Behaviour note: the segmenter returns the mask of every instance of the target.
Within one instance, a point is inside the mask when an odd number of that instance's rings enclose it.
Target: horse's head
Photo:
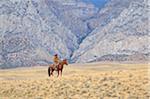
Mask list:
[[[63,62],[63,64],[68,65],[68,63],[67,59],[64,59]]]

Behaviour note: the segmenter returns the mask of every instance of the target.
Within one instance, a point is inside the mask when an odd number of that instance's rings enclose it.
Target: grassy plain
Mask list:
[[[150,73],[150,66],[147,64],[134,64],[108,63],[91,63],[87,64],[72,64],[64,67],[63,75],[64,76],[56,78],[57,75],[55,71],[54,77],[48,77],[47,70],[48,67],[45,66],[41,67],[40,66],[24,68],[8,69],[4,70],[0,70],[0,99],[149,99],[150,97],[150,85],[149,81]]]

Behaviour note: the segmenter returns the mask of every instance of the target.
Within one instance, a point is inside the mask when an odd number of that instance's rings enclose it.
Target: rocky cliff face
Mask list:
[[[89,26],[89,22],[90,22],[89,20],[93,19],[93,17],[97,14],[98,10],[99,9],[95,7],[95,6],[91,4],[87,4],[83,2],[81,1],[83,0],[46,0],[47,4],[49,8],[55,15],[56,17],[57,15],[58,20],[60,20],[63,24],[64,25],[69,29],[70,29],[72,33],[74,33],[78,39],[78,43],[79,43],[95,28],[91,28],[91,26]]]
[[[72,60],[74,60],[77,62],[87,62],[103,60],[121,60],[126,61],[133,60],[137,60],[137,58],[141,57],[143,57],[138,60],[144,60],[148,59],[149,51],[148,43],[149,37],[148,21],[148,17],[147,12],[148,14],[148,9],[147,1],[145,0],[138,0],[130,2],[128,7],[123,9],[117,18],[112,18],[110,22],[106,25],[102,27],[102,26],[97,27],[93,32],[92,35],[88,36],[83,42],[80,46],[78,50],[76,50],[72,58]],[[116,6],[112,7],[115,8]]]
[[[35,1],[37,0],[2,0],[0,3],[0,18],[1,22],[0,29],[1,33],[0,34],[0,58],[1,62],[0,62],[2,66],[24,66],[35,65],[39,63],[51,62],[50,61],[51,55],[55,54],[53,53],[58,53],[62,57],[69,58],[72,53],[78,46],[77,41],[77,37],[68,29],[61,23],[48,7],[45,1],[43,0]]]
[[[58,53],[59,57],[70,59],[74,62],[88,62],[104,60],[142,60],[140,59],[146,60],[149,55],[148,41],[149,37],[148,20],[148,9],[147,0],[108,0],[108,3],[100,10],[92,4],[86,3],[81,0],[1,0],[0,3],[0,68],[14,67],[19,66],[27,66],[48,64],[51,60],[53,54]]]

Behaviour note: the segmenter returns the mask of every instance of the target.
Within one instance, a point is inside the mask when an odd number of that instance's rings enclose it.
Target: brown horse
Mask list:
[[[64,65],[68,65],[67,59],[65,59],[61,61],[58,65],[56,69],[55,68],[54,64],[51,64],[48,68],[48,75],[51,76],[52,75],[53,77],[53,72],[56,71],[58,72],[57,78],[61,72],[61,77],[62,75],[63,67]]]

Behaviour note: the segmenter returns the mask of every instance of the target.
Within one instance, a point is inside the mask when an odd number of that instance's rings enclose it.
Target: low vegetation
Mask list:
[[[150,95],[149,91],[150,85],[148,82],[148,65],[140,64],[124,64],[110,63],[112,64],[107,63],[101,64],[103,63],[97,63],[93,64],[76,64],[68,66],[65,66],[62,77],[56,78],[57,74],[55,73],[54,77],[48,77],[47,71],[47,67],[41,67],[21,68],[5,70],[0,70],[0,99],[106,99],[104,98],[113,99],[126,99],[149,99]]]

